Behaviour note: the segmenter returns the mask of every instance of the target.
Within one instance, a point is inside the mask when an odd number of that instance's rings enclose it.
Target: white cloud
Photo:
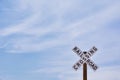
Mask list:
[[[104,38],[107,36],[107,38],[114,37],[110,35],[111,36],[108,36],[100,33],[102,33],[99,29],[102,30],[109,29],[107,28],[103,28],[107,25],[112,21],[113,21],[117,18],[120,18],[120,13],[119,8],[120,2],[115,1],[115,2],[108,4],[108,0],[104,1],[105,2],[99,1],[98,3],[96,0],[94,4],[91,0],[94,5],[93,6],[94,8],[96,3],[100,5],[104,5],[104,10],[103,8],[97,11],[93,11],[92,14],[88,15],[81,19],[81,18],[78,19],[72,22],[70,22],[66,24],[63,22],[65,18],[63,17],[70,13],[68,12],[77,11],[73,13],[77,13],[79,10],[83,11],[82,15],[83,14],[90,9],[93,10],[88,6],[86,6],[82,5],[78,6],[79,4],[77,0],[70,0],[72,1],[66,0],[59,0],[61,1],[54,0],[50,1],[44,0],[46,1],[40,0],[30,0],[32,1],[25,0],[21,0],[20,3],[17,8],[21,11],[26,11],[24,10],[32,8],[31,9],[30,17],[27,18],[22,20],[22,22],[11,25],[2,29],[0,29],[0,36],[4,37],[8,39],[5,44],[1,43],[2,47],[0,47],[0,48],[4,48],[5,52],[12,53],[21,53],[34,52],[49,49],[47,48],[52,48],[67,45],[74,47],[74,44],[78,45],[78,43],[74,41],[79,41],[83,44],[80,46],[89,46],[88,41],[89,43],[88,38],[84,39],[85,40],[80,39],[83,35],[87,34],[91,34],[93,39],[97,40],[93,43],[97,45],[99,45],[98,46],[100,50],[97,55],[95,59],[96,59],[96,64],[105,64],[109,63],[113,61],[119,60],[119,45],[117,47],[116,45],[108,50],[109,49],[104,50],[103,46],[106,46],[102,44],[106,44],[106,45],[110,43],[110,40]],[[51,61],[47,62],[47,66],[43,68],[42,68],[32,71],[33,74],[46,74],[46,76],[52,75],[55,76],[61,80],[77,80],[82,79],[82,69],[76,72],[72,68],[73,63],[74,65],[74,61],[72,62],[73,57],[74,56],[69,53],[68,47],[66,50],[66,46],[62,48],[67,51],[57,51],[63,56],[60,56],[58,61],[55,60],[59,58],[57,57],[50,62]],[[100,67],[98,71],[94,72],[90,71],[88,71],[88,79],[90,80],[97,79],[95,80],[101,79],[116,80],[120,80],[119,74],[120,70],[120,66],[102,67],[98,65]],[[51,18],[51,15],[55,16],[55,20],[47,26],[41,25],[46,16]],[[93,36],[94,35],[90,32],[95,32],[93,31],[98,31],[99,34],[101,34],[101,35],[97,35]],[[100,36],[104,35],[103,40],[99,39],[103,36]],[[103,52],[108,52],[111,54],[106,54]],[[118,51],[117,53],[114,53],[114,50]],[[110,56],[108,57],[110,58],[103,58],[103,56],[106,57]],[[65,59],[66,57],[70,59]],[[67,65],[71,65],[71,66],[67,66]],[[43,61],[41,64],[44,63]],[[11,36],[13,35],[14,37]],[[119,36],[114,36],[117,37]],[[117,40],[112,40],[115,41]]]
[[[22,22],[21,23],[12,25],[13,26],[6,27],[0,30],[1,35],[0,33],[0,35],[3,36],[8,36],[12,34],[21,33],[22,33],[22,31],[26,30],[27,27],[27,29],[31,27],[31,24],[32,26],[34,22],[39,18],[40,18],[40,13],[38,14],[34,14],[30,17],[26,19],[22,20]]]
[[[120,66],[110,66],[112,67],[107,67],[101,68],[98,72],[91,74],[89,74],[89,78],[90,80],[97,79],[101,79],[114,80],[114,79],[119,80],[120,79],[119,74],[120,70],[119,72]]]
[[[119,4],[120,3],[115,3],[110,6],[108,6],[104,9],[85,18],[81,20],[70,23],[68,25],[64,25],[61,19],[57,18],[56,19],[51,25],[46,26],[36,25],[37,24],[43,20],[45,15],[42,14],[41,10],[37,12],[36,13],[31,15],[32,16],[28,18],[23,20],[21,23],[17,24],[14,25],[4,29],[0,31],[1,34],[0,35],[5,37],[13,34],[19,34],[27,36],[25,37],[27,38],[23,38],[22,36],[18,38],[19,37],[15,38],[14,36],[14,40],[8,43],[14,45],[9,49],[16,52],[19,51],[23,52],[36,51],[41,50],[52,47],[52,46],[56,46],[69,44],[74,40],[80,36],[91,32],[100,29],[102,26],[102,28],[111,21],[119,17],[119,15],[120,11],[118,10]],[[57,12],[53,12],[56,11],[55,5],[56,6],[58,5],[54,4],[52,7],[52,4],[48,4],[48,8],[50,6],[49,10],[50,8],[51,12],[49,13],[53,13],[58,16],[66,14],[66,13],[72,6],[72,1],[70,2],[66,1],[66,3],[63,3],[61,0],[59,4],[59,2],[55,2],[60,5],[58,7],[62,8],[63,5],[64,7],[63,14],[62,11],[61,13],[62,9],[58,9]],[[31,8],[33,6],[34,8],[32,9],[42,7],[43,9],[43,4],[47,3],[42,1],[41,6],[37,5],[36,7],[35,5],[37,1],[31,1],[30,3],[27,1],[26,0],[25,5],[28,3],[31,4]],[[57,37],[55,36],[52,38],[48,40],[45,40],[44,36],[48,35],[51,34],[51,35],[56,34],[57,36]],[[36,39],[41,39],[42,37],[43,41],[37,41],[36,43]],[[33,4],[31,3],[34,2]],[[67,2],[67,5],[64,4],[66,4]],[[22,41],[21,39],[22,37]],[[17,43],[16,41],[17,39]],[[53,9],[55,10],[52,10]]]
[[[69,69],[63,66],[61,67],[54,67],[50,68],[48,67],[39,69],[35,71],[33,71],[33,73],[44,74],[47,76],[52,75],[56,76],[61,80],[71,80],[76,79],[77,80],[82,79],[82,74],[83,76],[82,69],[81,69],[77,71],[72,70],[74,69]],[[112,66],[110,67],[101,67],[95,72],[92,70],[88,70],[88,79],[90,80],[97,79],[95,80],[99,79],[103,79],[114,80],[114,79],[119,80],[120,79],[119,74],[120,70],[119,72],[120,66]]]

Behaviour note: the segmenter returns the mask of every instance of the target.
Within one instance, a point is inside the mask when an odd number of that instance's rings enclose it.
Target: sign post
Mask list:
[[[74,51],[81,59],[77,62],[75,63],[73,67],[75,71],[76,70],[77,71],[79,67],[83,65],[83,80],[87,80],[87,63],[95,72],[98,68],[98,66],[89,58],[98,50],[94,45],[87,53],[86,51],[82,52],[79,48],[75,46],[73,49],[73,53]]]
[[[87,80],[87,64],[85,62],[83,65],[83,80]]]

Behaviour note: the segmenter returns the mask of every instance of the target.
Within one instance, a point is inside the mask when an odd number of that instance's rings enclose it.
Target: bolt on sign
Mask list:
[[[82,64],[87,63],[95,72],[98,68],[98,67],[90,58],[93,54],[94,56],[94,53],[98,50],[94,45],[87,53],[86,51],[82,52],[79,48],[75,46],[73,49],[73,53],[74,51],[81,59],[74,64],[73,68],[77,71],[80,66],[82,66]]]

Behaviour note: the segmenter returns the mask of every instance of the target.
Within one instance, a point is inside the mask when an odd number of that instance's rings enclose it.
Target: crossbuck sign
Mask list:
[[[87,53],[86,51],[82,52],[79,48],[75,46],[73,49],[73,50],[81,59],[77,62],[74,64],[73,68],[77,71],[80,66],[83,66],[81,65],[85,63],[88,64],[95,72],[98,68],[98,66],[89,58],[98,50],[94,45]]]

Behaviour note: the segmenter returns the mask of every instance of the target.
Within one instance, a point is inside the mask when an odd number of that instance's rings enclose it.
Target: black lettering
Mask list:
[[[82,53],[79,49],[79,51],[77,51],[77,54],[80,55]]]
[[[90,56],[92,55],[88,52],[88,53]]]
[[[93,49],[95,51],[99,50],[94,46]]]
[[[95,64],[93,68],[95,70],[97,70],[98,68]]]
[[[75,46],[73,49],[73,51],[77,51],[79,49]]]
[[[81,59],[83,56],[83,54],[80,54]]]
[[[85,62],[89,63],[90,61],[90,59],[89,59]]]
[[[93,66],[93,63],[91,62],[88,63],[90,64],[88,65]]]
[[[73,67],[77,72],[78,67],[75,65]]]
[[[75,47],[74,46],[73,51],[79,55],[83,52],[79,49],[80,48]]]
[[[84,57],[81,58],[85,61],[88,60]]]
[[[94,66],[94,63],[92,61],[91,62],[89,58],[86,62],[91,66]]]
[[[87,58],[89,58],[91,57],[87,54],[85,54],[86,59]]]
[[[92,49],[89,51],[92,55],[94,52],[94,50]]]
[[[81,51],[79,50],[75,51],[78,53]]]
[[[98,67],[91,61],[88,59],[87,62],[91,68],[94,68],[92,69],[97,70]]]
[[[78,61],[76,64],[79,68],[80,64]]]
[[[83,64],[83,60],[79,60],[80,63]]]
[[[93,62],[91,66],[94,68],[95,65],[94,64]]]

